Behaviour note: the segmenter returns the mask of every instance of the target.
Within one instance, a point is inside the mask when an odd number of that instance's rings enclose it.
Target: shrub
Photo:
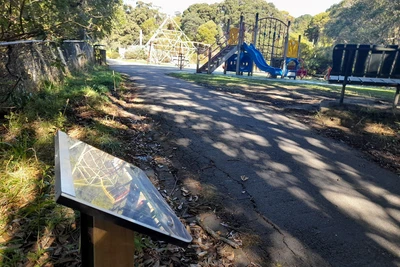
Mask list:
[[[125,58],[127,59],[142,60],[146,60],[147,58],[147,53],[145,49],[143,48],[133,48],[135,49],[131,49],[125,52]]]
[[[107,58],[112,59],[116,59],[120,57],[119,53],[115,51],[107,51]]]

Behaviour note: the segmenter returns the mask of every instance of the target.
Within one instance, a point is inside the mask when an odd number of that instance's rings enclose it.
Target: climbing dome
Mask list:
[[[146,45],[148,48],[149,54],[148,58],[149,62],[158,64],[162,62],[170,62],[177,58],[181,56],[188,60],[196,52],[196,48],[190,40],[180,28],[178,24],[176,23],[172,17],[168,16],[163,22],[150,39]]]

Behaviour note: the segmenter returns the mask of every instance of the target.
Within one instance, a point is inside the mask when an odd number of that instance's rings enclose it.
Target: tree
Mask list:
[[[55,38],[82,39],[87,34],[95,38],[99,38],[111,31],[115,16],[122,5],[121,0],[95,0],[91,1],[75,0],[32,1],[22,0],[16,0],[10,1],[4,0],[0,0],[0,6],[2,6],[0,13],[0,41],[10,41],[33,38],[42,39],[57,39]]]
[[[181,27],[184,32],[190,39],[195,40],[196,36],[199,26],[209,21],[216,21],[216,13],[217,15],[216,5],[200,4],[193,4],[186,9],[183,13],[181,21]]]
[[[150,4],[138,1],[135,7],[128,5],[124,5],[123,11],[120,15],[119,23],[115,23],[114,27],[110,35],[105,38],[105,42],[113,49],[116,49],[118,47],[131,45],[135,43],[139,43],[140,33],[141,29],[143,33],[143,43],[147,42],[158,27],[161,22],[163,18],[159,11]]]
[[[216,42],[216,37],[218,34],[218,30],[217,26],[214,21],[210,21],[212,20],[209,21],[203,24],[198,28],[196,36],[195,41],[208,44],[212,44]]]
[[[230,19],[230,26],[236,26],[239,24],[240,16],[243,15],[245,19],[246,28],[251,31],[255,23],[255,14],[258,13],[260,18],[269,16],[273,16],[285,21],[287,18],[291,18],[287,12],[280,13],[272,3],[268,3],[263,0],[225,0],[218,4],[206,5],[208,4],[197,4],[191,5],[188,9],[183,12],[181,23],[182,23],[182,29],[187,36],[193,40],[197,38],[198,30],[200,26],[211,20],[217,25],[218,32],[225,30],[229,19]]]
[[[305,35],[305,32],[309,26],[311,22],[313,17],[311,15],[307,14],[305,15],[303,15],[295,19],[292,24],[291,31],[293,33],[295,33],[295,35]]]
[[[324,33],[325,25],[328,23],[329,19],[329,13],[325,12],[323,12],[314,16],[311,20],[309,24],[307,29],[305,31],[305,35],[311,43],[312,42],[316,46],[319,42],[324,41]]]
[[[400,42],[400,2],[389,0],[377,0],[373,1],[367,0],[345,0],[340,3],[331,7],[328,11],[330,12],[330,21],[326,28],[326,34],[334,39],[335,43],[358,43],[387,44]]]

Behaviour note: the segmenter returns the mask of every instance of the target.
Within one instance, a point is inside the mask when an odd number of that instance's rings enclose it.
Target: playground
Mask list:
[[[245,73],[249,76],[253,76],[253,72],[265,72],[267,77],[278,78],[293,78],[300,77],[301,79],[307,76],[307,72],[300,57],[300,46],[301,36],[296,40],[289,38],[290,22],[285,22],[274,17],[259,18],[256,13],[255,25],[246,25],[242,16],[238,27],[231,27],[229,22],[224,36],[213,45],[202,51],[198,50],[197,67],[196,73],[205,73],[210,74],[223,64],[224,73],[229,72],[235,72],[237,76]]]
[[[255,25],[246,25],[243,15],[239,24],[234,26],[228,21],[223,35],[213,44],[208,44],[193,42],[189,39],[172,17],[167,17],[147,42],[131,48],[140,50],[147,55],[146,63],[160,65],[171,64],[181,69],[186,68],[193,64],[197,65],[196,72],[210,74],[217,70],[222,68],[225,74],[231,72],[242,76],[245,72],[249,77],[255,73],[264,74],[264,77],[302,79],[307,76],[307,70],[301,56],[300,46],[301,36],[296,40],[289,37],[290,23],[271,17],[259,18],[256,13]],[[125,48],[119,50],[122,58],[129,54]]]

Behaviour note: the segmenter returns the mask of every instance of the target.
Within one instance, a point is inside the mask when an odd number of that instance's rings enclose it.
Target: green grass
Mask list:
[[[115,136],[117,130],[98,121],[92,121],[90,117],[77,123],[76,119],[80,112],[87,111],[102,115],[104,107],[110,101],[106,94],[114,89],[114,86],[118,87],[122,79],[120,75],[115,74],[104,67],[96,67],[66,78],[64,82],[59,84],[44,82],[38,93],[32,96],[25,106],[6,115],[4,119],[0,121],[0,163],[2,167],[0,171],[0,266],[42,266],[48,262],[54,263],[53,257],[56,250],[61,249],[56,257],[61,261],[63,256],[71,258],[72,252],[77,250],[78,242],[71,238],[80,231],[75,225],[76,217],[73,211],[55,203],[54,198],[54,136],[57,130],[77,129],[82,135],[83,140],[110,153],[120,153],[122,144]]]
[[[288,82],[284,80],[280,81],[270,80],[268,79],[236,77],[220,75],[207,75],[201,74],[179,73],[169,73],[170,76],[201,84],[207,86],[215,88],[224,87],[244,89],[254,87],[259,87],[268,89],[277,88],[289,88],[299,90],[316,90],[328,92],[332,92],[340,94],[341,90],[341,86],[333,85],[326,83],[326,85],[322,85],[303,83],[300,81],[296,82],[298,83]],[[395,89],[393,88],[376,87],[366,86],[358,86],[346,85],[346,95],[352,95],[374,97],[380,98],[391,101],[394,97]]]

